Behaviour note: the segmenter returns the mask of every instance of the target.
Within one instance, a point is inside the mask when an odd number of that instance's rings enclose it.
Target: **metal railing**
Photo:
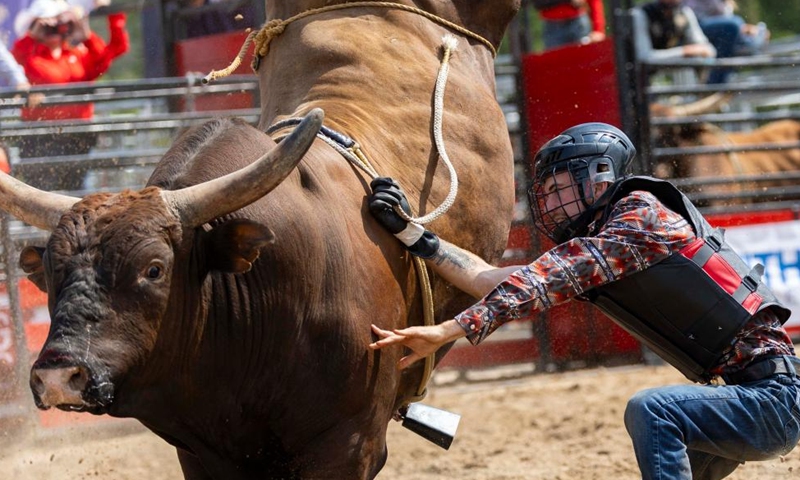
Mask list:
[[[800,72],[800,43],[784,43],[778,51],[788,55],[764,55],[723,59],[682,59],[636,62],[636,105],[638,129],[640,168],[644,173],[653,174],[658,164],[692,161],[710,161],[707,157],[687,158],[696,156],[725,155],[733,161],[747,162],[749,152],[785,152],[800,149],[800,138],[773,139],[744,143],[733,143],[727,135],[751,131],[770,122],[782,120],[800,120],[800,84],[796,80]],[[744,205],[753,203],[745,209],[796,209],[800,203],[800,189],[790,183],[800,181],[800,164],[796,170],[778,172],[748,173],[746,168],[739,168],[739,173],[716,177],[672,178],[673,182],[707,213],[742,211]],[[668,104],[677,98],[679,102],[688,102],[717,92],[729,93],[731,98],[719,113],[705,113],[688,116],[653,116],[650,108],[654,103]],[[686,137],[677,142],[670,141],[688,130],[696,131],[704,125],[718,133],[719,142],[714,144],[693,143]],[[707,84],[702,82],[702,73],[720,67],[733,69],[732,82],[724,84]],[[680,69],[694,69],[701,72],[697,83],[688,84],[672,83],[662,74]]]

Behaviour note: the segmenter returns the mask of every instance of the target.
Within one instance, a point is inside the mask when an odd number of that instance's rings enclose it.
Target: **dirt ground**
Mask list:
[[[632,449],[621,421],[627,398],[641,388],[685,381],[670,367],[630,366],[584,370],[565,373],[530,375],[486,381],[440,381],[447,372],[441,372],[425,403],[462,414],[457,436],[449,451],[443,450],[393,422],[388,433],[389,459],[378,480],[488,479],[565,480],[633,480],[639,478]],[[162,480],[182,478],[173,449],[164,442],[132,422],[126,421],[111,428],[105,425],[102,429],[72,428],[47,435],[28,433],[22,438],[1,442],[0,477],[9,479],[52,480],[76,479],[129,480],[135,479]],[[729,479],[748,480],[758,479],[773,480],[800,478],[800,451],[796,450],[785,457],[765,462],[748,463],[738,469]]]

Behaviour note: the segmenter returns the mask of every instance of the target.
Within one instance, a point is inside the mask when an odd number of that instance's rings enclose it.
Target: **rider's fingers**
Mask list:
[[[416,362],[424,357],[420,355],[413,351],[412,353],[400,359],[397,364],[397,368],[401,370],[407,368]]]

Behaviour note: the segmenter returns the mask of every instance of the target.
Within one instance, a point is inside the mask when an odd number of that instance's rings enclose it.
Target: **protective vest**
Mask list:
[[[647,15],[649,22],[649,31],[652,44],[654,49],[666,49],[685,44],[685,38],[689,23],[688,19],[680,7],[665,6],[659,2],[652,2],[641,7],[643,12]]]
[[[602,216],[596,224],[598,228],[606,223],[615,202],[634,191],[649,191],[667,207],[687,219],[696,234],[696,240],[668,258],[640,272],[591,290],[583,296],[641,342],[693,381],[707,383],[713,376],[708,372],[714,368],[745,323],[761,310],[771,308],[783,324],[792,313],[782,305],[760,278],[763,271],[762,264],[752,268],[725,242],[723,229],[713,229],[687,197],[668,182],[647,177],[631,177],[616,184]]]
[[[573,2],[570,0],[533,0],[533,5],[535,9],[539,10],[543,10],[551,8],[557,6],[566,4],[570,4]]]

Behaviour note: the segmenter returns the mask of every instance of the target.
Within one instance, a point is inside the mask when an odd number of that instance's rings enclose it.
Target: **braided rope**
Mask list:
[[[399,207],[394,208],[395,212],[407,221],[422,224],[429,223],[442,215],[454,204],[458,190],[458,175],[447,154],[442,134],[442,130],[444,103],[444,92],[449,71],[449,60],[452,52],[457,46],[458,42],[456,38],[448,34],[443,39],[443,56],[435,87],[433,121],[434,139],[440,158],[447,168],[450,176],[450,185],[448,194],[444,201],[433,211],[421,217],[410,217]]]
[[[240,65],[247,51],[250,44],[257,35],[257,31],[251,31],[246,38],[237,55],[228,67],[221,70],[213,70],[200,80],[203,84],[207,84],[220,78],[226,77],[232,74]]]
[[[252,65],[253,69],[257,70],[259,59],[268,55],[270,42],[282,33],[289,24],[309,16],[336,10],[360,7],[373,7],[402,10],[420,15],[432,21],[473,39],[485,45],[490,51],[493,57],[497,56],[496,48],[489,40],[466,28],[419,8],[393,2],[371,1],[358,1],[322,7],[305,11],[295,15],[285,20],[275,19],[266,22],[258,32],[250,32],[237,56],[229,66],[220,71],[212,70],[202,81],[206,83],[231,74],[240,64],[251,42],[255,43],[254,59]]]

